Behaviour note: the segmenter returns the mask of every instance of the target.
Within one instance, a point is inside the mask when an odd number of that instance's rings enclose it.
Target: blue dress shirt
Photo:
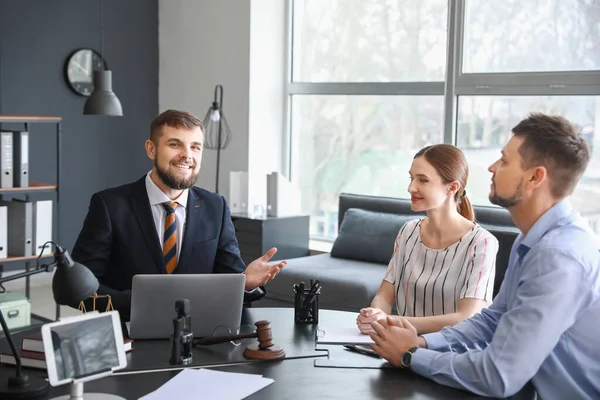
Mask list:
[[[600,246],[595,235],[580,215],[573,209],[568,201],[564,200],[555,205],[538,219],[526,236],[519,235],[512,248],[507,272],[497,296],[490,307],[456,325],[424,336],[429,348],[416,350],[411,362],[413,371],[444,385],[465,389],[483,396],[504,397],[515,395],[530,379],[542,400],[589,399],[600,399]]]

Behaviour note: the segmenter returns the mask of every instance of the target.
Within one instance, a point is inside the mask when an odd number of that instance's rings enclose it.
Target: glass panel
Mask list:
[[[505,97],[501,96],[487,97],[478,97],[460,96],[458,104],[458,115],[457,138],[458,145],[466,154],[469,161],[469,176],[468,190],[474,203],[482,205],[491,205],[488,198],[491,174],[487,170],[488,166],[500,156],[500,151],[511,135],[511,129],[530,112],[535,111],[562,115],[580,126],[585,137],[592,150],[592,159],[582,179],[578,185],[571,199],[573,204],[590,222],[595,231],[600,233],[600,150],[600,96],[523,96]]]
[[[444,79],[446,59],[447,0],[387,0],[341,0],[337,1],[323,0],[295,0],[293,8],[293,82],[377,82],[400,81],[440,81]]]
[[[477,0],[467,0],[465,10],[463,61],[462,71],[466,73],[485,73],[555,71],[600,70],[600,3],[587,0],[560,0],[530,1],[508,0],[503,1]]]
[[[301,190],[303,212],[311,216],[311,236],[332,237],[337,235],[337,215],[339,195],[343,192],[381,196],[408,197],[408,172],[414,154],[425,145],[443,142],[443,96],[337,96],[297,95],[292,97],[292,178]]]

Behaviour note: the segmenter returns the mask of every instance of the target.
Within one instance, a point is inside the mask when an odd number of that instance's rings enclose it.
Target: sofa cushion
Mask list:
[[[269,282],[265,299],[280,302],[285,301],[289,307],[293,307],[294,295],[293,284],[303,282],[309,287],[311,278],[321,280],[322,287],[319,299],[319,308],[326,309],[354,311],[358,312],[361,308],[369,305],[377,291],[382,281],[386,271],[386,266],[367,262],[332,258],[328,253],[318,255],[289,259],[287,264],[273,281]],[[266,306],[267,302],[260,301],[255,303],[256,307]]]
[[[507,271],[509,259],[512,246],[519,233],[518,229],[512,227],[493,225],[481,223],[480,225],[496,237],[499,243],[499,248],[496,257],[496,268],[494,284],[493,295],[495,297],[499,290],[504,278],[506,271]]]
[[[413,215],[399,215],[369,211],[355,208],[351,208],[346,211],[337,237],[331,251],[331,257],[364,261],[381,264],[388,264],[393,254],[394,242],[400,230],[405,223],[417,217]]]

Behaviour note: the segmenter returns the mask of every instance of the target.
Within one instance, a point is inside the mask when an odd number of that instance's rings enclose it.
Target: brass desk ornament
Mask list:
[[[110,311],[114,311],[114,309],[110,295],[99,295],[95,292],[90,298],[93,302],[93,307],[91,311],[96,311],[96,303],[98,299],[107,299],[107,305],[105,311],[106,312]],[[88,312],[87,311],[84,301],[81,301],[79,305],[78,310],[84,313]]]

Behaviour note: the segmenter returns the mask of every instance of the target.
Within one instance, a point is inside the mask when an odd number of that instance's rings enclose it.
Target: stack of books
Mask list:
[[[46,369],[46,363],[41,332],[39,332],[25,336],[22,339],[21,347],[17,348],[21,361],[23,367],[28,367],[42,369]],[[16,365],[16,361],[11,352],[2,352],[0,355],[0,364]]]
[[[21,359],[22,366],[41,369],[46,369],[46,362],[41,331],[30,335],[23,336],[21,345],[17,350]],[[0,353],[0,364],[16,365],[16,360],[10,351]],[[124,339],[124,347],[126,352],[130,352],[133,348],[132,346],[133,340],[129,339]]]

